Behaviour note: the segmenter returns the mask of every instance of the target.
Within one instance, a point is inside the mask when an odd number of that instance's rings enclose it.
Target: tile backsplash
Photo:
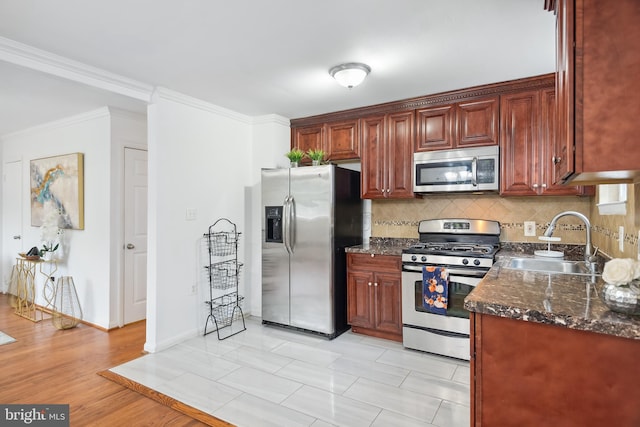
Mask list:
[[[631,213],[626,215],[600,216],[596,204],[597,197],[503,197],[493,194],[474,195],[470,194],[441,194],[406,200],[373,200],[371,207],[371,237],[418,238],[418,224],[420,220],[439,218],[472,218],[496,220],[501,223],[501,242],[540,242],[538,237],[524,237],[524,221],[536,221],[536,236],[542,235],[553,217],[558,213],[569,210],[580,212],[591,219],[593,244],[599,247],[602,252],[613,257],[636,257],[638,245],[638,228],[636,218],[635,200],[640,200],[640,197],[634,197],[633,184],[628,192],[629,196],[628,209]],[[565,244],[584,244],[586,235],[584,223],[577,218],[567,216],[560,220],[554,233],[554,237],[560,237]],[[620,252],[618,248],[618,229],[619,225],[624,225],[624,251]]]

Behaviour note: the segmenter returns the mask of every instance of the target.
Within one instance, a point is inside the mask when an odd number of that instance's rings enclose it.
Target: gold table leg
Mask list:
[[[26,318],[37,323],[39,321],[36,316],[35,291],[35,277],[36,265],[42,261],[36,260],[30,260],[21,258],[17,258],[17,273],[18,277],[17,282],[17,299],[16,303],[15,314]]]

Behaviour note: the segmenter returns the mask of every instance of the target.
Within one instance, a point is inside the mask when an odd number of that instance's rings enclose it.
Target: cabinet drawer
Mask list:
[[[392,255],[361,254],[349,253],[347,255],[347,265],[348,269],[364,269],[372,271],[386,271],[397,272],[401,271],[401,257]]]

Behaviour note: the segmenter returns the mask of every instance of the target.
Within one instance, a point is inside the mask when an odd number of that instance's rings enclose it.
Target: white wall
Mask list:
[[[244,189],[251,171],[251,121],[248,117],[160,88],[154,95],[154,100],[148,109],[149,160],[149,239],[148,270],[147,339],[145,350],[152,352],[160,350],[201,332],[206,318],[204,301],[209,294],[202,280],[201,249],[201,237],[217,219],[223,217],[232,220],[241,232],[246,233],[244,211]],[[196,209],[195,220],[186,220],[186,209]],[[243,251],[239,252],[240,261],[244,262]],[[243,280],[241,275],[241,294],[244,294]],[[197,292],[191,291],[194,284],[199,286]]]
[[[123,221],[122,211],[124,147],[149,149],[149,243],[148,266],[147,351],[156,351],[203,332],[207,312],[204,302],[208,297],[208,288],[202,276],[202,236],[216,219],[224,217],[236,223],[243,236],[240,242],[239,258],[245,265],[240,283],[240,293],[245,296],[244,314],[261,315],[261,218],[260,169],[267,167],[288,167],[288,161],[284,155],[290,144],[289,120],[275,115],[252,118],[163,89],[158,89],[149,108],[147,121],[136,115],[106,108],[8,136],[3,139],[2,161],[23,160],[23,201],[24,223],[29,225],[29,159],[81,151],[85,157],[85,230],[67,230],[65,234],[67,261],[61,267],[61,273],[73,275],[86,321],[105,328],[121,325]],[[39,246],[39,228],[26,226],[23,235],[25,240]],[[195,220],[186,220],[186,209],[197,211]]]
[[[22,161],[22,200],[3,206],[3,210],[14,209],[18,204],[22,204],[24,247],[41,246],[39,228],[30,226],[30,193],[29,162],[33,159],[76,152],[84,153],[84,230],[65,230],[60,252],[63,257],[56,276],[69,275],[73,277],[83,313],[83,320],[104,328],[111,328],[121,323],[118,316],[118,295],[121,284],[121,252],[118,248],[122,239],[122,194],[121,181],[123,166],[124,146],[146,147],[146,123],[143,116],[111,109],[107,107],[2,137],[2,156],[5,161]],[[37,303],[42,304],[41,281],[38,280]],[[2,254],[3,258],[15,258],[15,254]]]
[[[100,326],[107,327],[109,323],[109,289],[111,276],[109,271],[110,249],[110,169],[110,118],[108,109],[105,108],[15,134],[3,138],[3,160],[8,161],[22,160],[22,200],[15,202],[22,204],[23,216],[23,231],[24,247],[41,246],[39,228],[30,226],[30,196],[29,162],[33,159],[77,152],[84,153],[84,188],[85,230],[65,230],[61,249],[65,260],[59,268],[59,275],[69,275],[73,276],[85,320]],[[16,254],[3,254],[13,258]],[[13,208],[4,205],[4,210]],[[39,288],[36,295],[42,295]]]

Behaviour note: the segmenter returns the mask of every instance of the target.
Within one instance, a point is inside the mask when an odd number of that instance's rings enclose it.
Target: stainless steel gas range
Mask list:
[[[438,219],[421,221],[419,225],[419,243],[404,250],[402,254],[402,297],[403,343],[405,347],[466,360],[470,360],[469,325],[469,314],[463,307],[464,299],[481,280],[494,263],[496,253],[499,249],[500,224],[496,221],[469,219]],[[445,315],[431,313],[424,305],[425,297],[423,279],[423,267],[443,267],[448,274],[448,304]]]

